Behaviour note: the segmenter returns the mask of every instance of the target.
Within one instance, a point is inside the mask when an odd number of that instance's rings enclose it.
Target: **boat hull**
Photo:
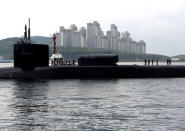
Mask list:
[[[36,69],[33,71],[23,71],[22,69],[18,68],[11,67],[3,68],[0,69],[0,79],[90,79],[103,79],[126,78],[166,78],[181,77],[185,77],[185,66],[149,66],[129,65],[122,65],[120,66],[71,66],[43,67],[34,68]]]

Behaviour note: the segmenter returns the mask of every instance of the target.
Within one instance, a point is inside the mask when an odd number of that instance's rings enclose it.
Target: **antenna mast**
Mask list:
[[[56,54],[56,34],[53,34],[52,39],[53,39],[53,43],[54,45],[53,46],[54,50],[54,54]]]
[[[29,17],[29,21],[28,34],[28,40],[30,40],[31,36],[30,38],[31,34],[30,23],[30,19]]]
[[[27,25],[25,25],[25,30],[24,35],[24,39],[27,39]]]

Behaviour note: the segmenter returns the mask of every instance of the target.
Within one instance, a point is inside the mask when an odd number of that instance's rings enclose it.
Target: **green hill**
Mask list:
[[[3,56],[4,59],[13,59],[13,44],[14,44],[20,41],[21,40],[17,37],[12,37],[14,38],[8,38],[0,40],[0,55]],[[38,36],[35,36],[31,37],[32,42],[35,43],[48,44],[48,40],[51,44],[51,38],[49,37]]]
[[[52,38],[51,37],[37,36],[32,36],[31,39],[33,41],[36,43],[43,44],[51,44],[52,42]]]
[[[172,58],[174,58],[185,59],[185,55],[179,55],[175,56],[172,56]]]
[[[9,38],[1,40],[0,41],[0,55],[3,56],[4,59],[12,59],[13,57],[13,44],[14,44],[18,42],[19,42],[19,38],[17,37],[13,37],[15,38]]]
[[[77,48],[70,48],[58,47],[57,50],[58,52],[62,53],[62,55],[67,59],[72,60],[75,59],[76,61],[79,55],[96,54],[111,54],[115,53],[119,55],[119,60],[122,61],[144,61],[144,59],[155,59],[162,60],[167,61],[165,60],[169,57],[167,56],[152,54],[146,54],[142,55],[128,54],[122,52],[112,51],[108,51],[101,49],[95,49]],[[3,56],[4,59],[13,59],[13,44],[18,43],[20,39],[17,37],[13,37],[15,38],[9,38],[1,40],[0,41],[0,55]],[[32,42],[35,43],[46,44],[50,44],[49,50],[51,55],[53,51],[52,43],[52,39],[49,37],[38,36],[34,36],[32,37],[31,38]]]
[[[58,52],[63,54],[64,58],[72,60],[77,60],[79,55],[97,54],[118,54],[119,58],[119,61],[133,62],[138,61],[138,62],[140,61],[144,61],[146,59],[157,59],[161,61],[166,61],[167,58],[170,58],[168,56],[152,54],[144,54],[140,55],[132,54],[127,54],[122,52],[116,51],[108,51],[100,49],[94,49],[78,48],[67,48],[61,47],[59,48],[58,46],[57,51]],[[53,49],[51,46],[50,49],[50,55],[53,51]]]

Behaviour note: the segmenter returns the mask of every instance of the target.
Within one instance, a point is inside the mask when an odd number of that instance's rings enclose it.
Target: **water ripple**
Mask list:
[[[98,131],[103,130],[103,131],[122,130],[185,130],[185,87],[184,78],[178,78],[176,79],[128,79],[106,80],[11,80],[0,80],[0,130],[89,130]]]

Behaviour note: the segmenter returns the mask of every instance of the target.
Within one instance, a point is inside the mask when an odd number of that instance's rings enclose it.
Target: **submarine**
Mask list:
[[[56,49],[55,44],[56,46],[55,38],[56,40],[55,34],[53,38],[54,48],[54,56],[60,56],[60,58],[53,57],[52,64],[50,64],[49,51],[49,46],[42,44],[32,44],[30,37],[31,33],[30,24],[30,18],[29,20],[29,26],[27,32],[27,24],[25,27],[24,37],[19,40],[21,41],[13,45],[14,53],[14,67],[10,67],[0,68],[0,79],[106,79],[129,78],[166,78],[185,77],[185,66],[181,65],[160,65],[156,66],[134,65],[118,65],[119,58],[117,54],[102,54],[86,55],[82,55],[78,57],[78,64],[76,65],[75,63],[71,64],[64,60],[64,58],[60,55],[56,55]]]

